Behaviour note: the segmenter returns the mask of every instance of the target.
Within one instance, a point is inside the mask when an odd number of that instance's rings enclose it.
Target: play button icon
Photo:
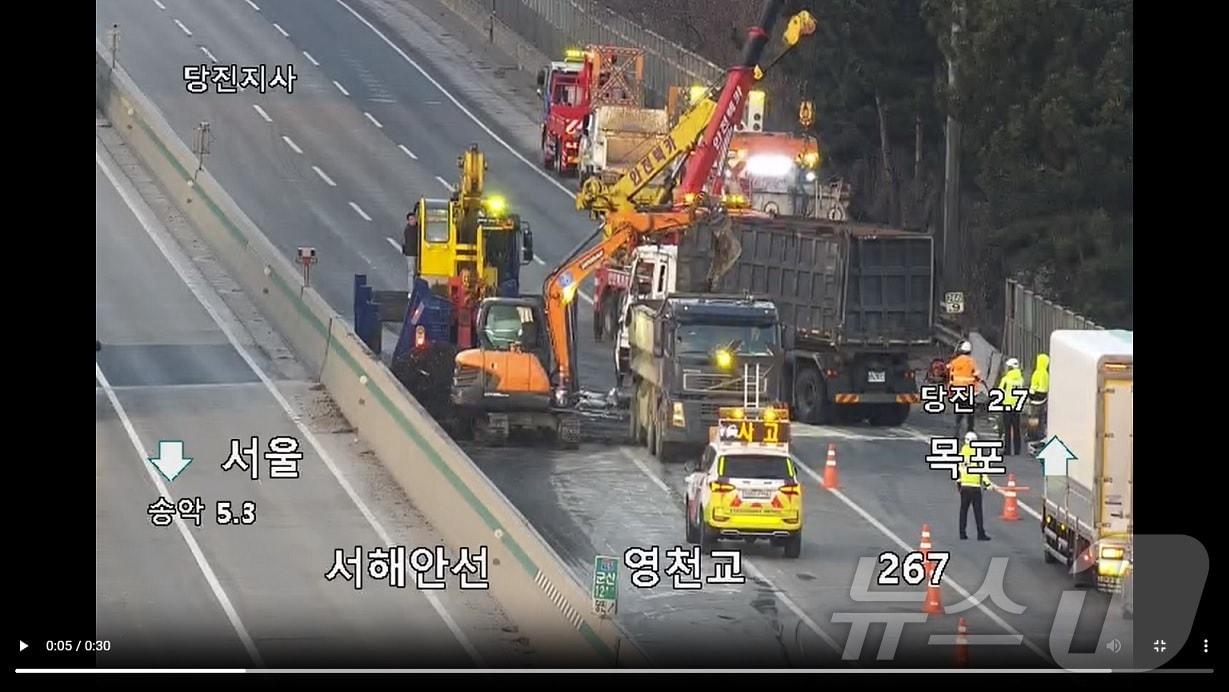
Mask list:
[[[19,641],[19,652],[24,651],[29,646],[23,641]]]

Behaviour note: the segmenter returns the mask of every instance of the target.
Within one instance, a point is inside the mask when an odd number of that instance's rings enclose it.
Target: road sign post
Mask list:
[[[614,615],[617,609],[618,583],[618,572],[619,558],[599,555],[594,558],[594,573],[592,591],[592,608],[594,613],[604,617]]]

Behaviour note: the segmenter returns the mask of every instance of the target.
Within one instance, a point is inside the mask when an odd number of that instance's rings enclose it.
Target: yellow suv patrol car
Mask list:
[[[698,468],[687,476],[685,504],[686,540],[710,550],[718,539],[753,541],[763,539],[784,547],[786,558],[800,557],[803,513],[802,490],[789,451],[789,414],[785,408],[723,408],[719,413],[718,425],[710,431],[710,441],[705,449]]]

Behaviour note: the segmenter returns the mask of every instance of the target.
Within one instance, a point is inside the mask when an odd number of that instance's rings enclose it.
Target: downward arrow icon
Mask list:
[[[183,441],[167,441],[159,441],[159,450],[157,458],[152,456],[149,460],[169,482],[174,480],[193,459],[183,457]]]

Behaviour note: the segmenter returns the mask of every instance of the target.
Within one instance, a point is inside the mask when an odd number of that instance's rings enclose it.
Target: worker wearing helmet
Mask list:
[[[1005,371],[999,381],[998,388],[1003,394],[1003,404],[1002,418],[1004,437],[1004,455],[1016,455],[1020,453],[1021,445],[1021,424],[1018,406],[1021,405],[1020,396],[1024,391],[1024,380],[1018,359],[1012,357],[1005,360]]]
[[[958,478],[956,483],[960,496],[959,525],[959,536],[961,540],[967,540],[967,521],[968,509],[972,506],[977,532],[977,539],[983,541],[990,540],[990,536],[984,532],[982,498],[983,490],[991,487],[989,479],[983,474],[969,472],[970,463],[974,453],[972,443],[977,440],[977,433],[970,431],[964,437],[965,442],[960,453],[963,459],[958,465]]]
[[[967,340],[961,342],[957,350],[957,355],[949,362],[948,369],[950,388],[954,390],[969,387],[974,387],[978,384],[983,384],[980,372],[972,355],[972,344]],[[956,413],[956,435],[960,434],[962,419],[967,419],[967,432],[974,432],[974,413]]]

